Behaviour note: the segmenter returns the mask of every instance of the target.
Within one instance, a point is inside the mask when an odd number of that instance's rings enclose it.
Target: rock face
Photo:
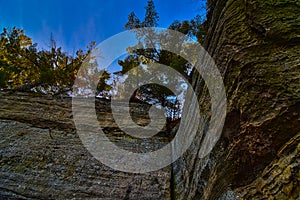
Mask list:
[[[60,99],[44,96],[33,96],[33,94],[0,92],[0,134],[1,138],[0,149],[0,199],[9,199],[13,198],[28,199],[71,199],[75,198],[79,199],[86,198],[109,199],[170,199],[170,169],[166,168],[162,170],[145,174],[134,174],[116,171],[100,163],[99,161],[92,157],[83,145],[77,134],[72,120],[71,103],[71,98]],[[122,134],[110,120],[112,116],[107,111],[107,102],[100,100],[97,104],[97,113],[100,121],[104,121],[106,129],[114,133],[110,136],[114,138],[116,143],[123,141],[121,145],[130,149],[131,140],[120,140],[115,136]],[[137,105],[133,107],[141,110],[142,105]],[[147,121],[147,117],[138,120]],[[151,141],[149,141],[147,145],[151,146]],[[156,145],[162,143],[155,141]]]
[[[39,97],[21,93],[9,94],[5,92],[0,92],[0,132],[1,136],[0,151],[0,198],[31,198],[50,199],[91,198],[114,199],[225,199],[299,199],[300,189],[299,136],[300,130],[300,1],[294,0],[208,0],[207,26],[208,32],[204,46],[214,59],[224,79],[227,97],[227,115],[221,138],[210,155],[200,159],[199,152],[202,143],[201,136],[207,129],[209,123],[210,99],[205,84],[200,75],[195,72],[193,76],[193,84],[199,95],[199,101],[207,117],[200,128],[193,143],[183,157],[169,168],[146,174],[131,174],[115,171],[101,164],[88,153],[81,143],[72,121],[71,106],[70,99],[58,99],[47,97]],[[116,143],[130,149],[131,140],[119,140],[121,133],[111,121],[112,117],[107,113],[105,102],[98,102],[98,117],[105,122],[104,127]],[[163,145],[163,139],[159,139],[141,144],[147,146],[151,144]],[[146,123],[146,116],[141,123]]]
[[[300,149],[300,133],[294,137],[280,150],[277,158],[268,165],[260,176],[254,181],[250,184],[244,187],[236,189],[236,192],[241,199],[262,199],[267,197],[277,199],[298,199],[300,192],[299,179]],[[294,149],[294,151],[291,150]]]
[[[294,199],[298,197],[300,184],[298,139],[293,139],[300,131],[300,18],[300,2],[296,0],[273,1],[265,0],[208,0],[209,11],[207,24],[208,32],[204,46],[214,59],[223,77],[227,95],[228,107],[225,124],[221,138],[211,154],[203,159],[198,158],[199,148],[201,144],[200,132],[189,150],[181,160],[177,162],[175,168],[175,196],[179,199],[200,199],[235,198],[239,196],[245,199]],[[209,97],[200,76],[195,73],[193,77],[193,82],[196,90],[200,95],[200,102],[208,113],[210,107],[208,103]],[[283,153],[279,153],[281,149],[288,146]]]

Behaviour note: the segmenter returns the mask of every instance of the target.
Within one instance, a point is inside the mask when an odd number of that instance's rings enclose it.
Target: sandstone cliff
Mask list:
[[[102,164],[91,155],[82,144],[77,134],[72,120],[71,103],[71,98],[55,98],[47,96],[39,96],[34,94],[9,92],[0,92],[0,134],[1,138],[0,147],[0,199],[83,199],[87,198],[108,199],[170,199],[170,170],[168,168],[155,172],[144,174],[133,174],[116,171]],[[119,137],[122,133],[112,121],[112,117],[109,113],[108,107],[106,101],[98,101],[97,106],[97,112],[99,119],[103,122],[103,126],[108,132],[114,142],[120,145],[124,148],[133,149],[132,142],[129,138]],[[163,144],[158,141],[150,141],[142,144],[152,147],[151,142],[156,145]],[[138,119],[147,122],[147,117]],[[133,108],[141,108],[141,105],[137,106]]]
[[[176,174],[174,180],[176,184],[175,191],[177,199],[201,199],[234,198],[241,197],[245,199],[296,199],[300,195],[299,152],[299,139],[297,135],[300,131],[300,32],[300,2],[296,0],[270,1],[265,0],[209,0],[208,5],[209,10],[207,24],[208,34],[203,44],[215,61],[224,78],[228,103],[227,117],[221,138],[211,154],[203,159],[198,158],[199,149],[201,145],[200,133],[196,139],[195,143],[181,160],[177,162],[175,168]],[[209,112],[208,98],[202,78],[195,73],[193,80],[194,85],[200,96],[200,102]]]
[[[72,121],[71,100],[23,93],[0,92],[0,133],[1,137],[0,150],[0,198],[43,199],[88,198],[117,199],[275,199],[298,199],[300,192],[300,165],[299,161],[300,121],[300,4],[299,0],[208,0],[209,11],[206,24],[208,31],[204,46],[214,59],[224,79],[228,103],[227,115],[222,136],[210,155],[200,159],[199,152],[201,145],[201,133],[206,131],[209,120],[209,115],[199,131],[193,143],[184,156],[168,168],[146,174],[131,174],[115,171],[101,164],[89,154],[80,141]],[[132,140],[118,140],[122,134],[111,121],[112,116],[108,114],[106,101],[98,103],[98,115],[106,123],[105,128],[115,142],[126,148],[131,148]],[[194,73],[193,84],[205,113],[210,113],[209,96],[204,82],[199,74]],[[163,145],[163,140],[159,138],[153,144]]]

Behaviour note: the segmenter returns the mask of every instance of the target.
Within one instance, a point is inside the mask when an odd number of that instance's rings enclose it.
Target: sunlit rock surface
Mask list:
[[[212,199],[299,199],[300,170],[299,157],[300,109],[300,33],[299,22],[300,5],[299,0],[283,0],[279,1],[263,0],[209,0],[206,26],[208,33],[203,45],[214,59],[224,79],[227,98],[227,114],[222,136],[210,155],[200,159],[199,152],[202,143],[201,136],[207,129],[210,117],[210,98],[200,74],[193,72],[192,82],[199,97],[199,102],[205,118],[199,125],[199,132],[187,152],[170,168],[142,175],[119,172],[106,167],[93,158],[81,144],[72,121],[72,117],[70,99],[43,97],[43,98],[21,93],[0,93],[0,127],[1,138],[0,197],[40,198],[45,199],[83,198],[124,199]],[[103,119],[104,129],[111,139],[125,148],[132,149],[133,139],[128,137],[124,138],[116,126],[110,121],[111,117],[107,112],[107,106],[98,105],[99,112],[98,117]],[[133,149],[143,149],[154,143],[153,148],[160,148],[165,139],[148,140]]]
[[[122,172],[114,170],[102,164],[97,160],[86,150],[78,136],[72,119],[71,104],[71,98],[56,98],[44,96],[36,96],[32,94],[12,92],[0,92],[0,135],[1,139],[0,146],[0,199],[10,198],[33,199],[71,199],[75,198],[120,199],[170,199],[170,169],[168,168],[153,172],[144,174],[135,174]],[[97,115],[108,135],[117,144],[129,150],[135,151],[136,146],[130,145],[134,142],[129,138],[124,137],[124,133],[121,132],[112,121],[112,117],[108,111],[108,101],[97,101]],[[146,141],[140,144],[139,149],[147,148],[152,149],[160,148],[164,144],[162,138],[156,138],[158,139]],[[136,117],[142,124],[147,122],[148,119],[146,115],[144,118]],[[133,108],[140,110],[145,110],[142,105],[136,104]]]

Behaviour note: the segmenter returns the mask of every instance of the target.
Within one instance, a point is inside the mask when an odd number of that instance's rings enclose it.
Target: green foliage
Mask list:
[[[151,104],[155,104],[159,103],[167,109],[171,115],[178,117],[179,114],[174,115],[181,109],[174,93],[168,88],[155,84],[147,84],[145,81],[145,85],[139,87],[143,82],[140,77],[149,77],[149,80],[145,80],[148,82],[155,79],[163,82],[167,82],[179,90],[182,88],[182,84],[186,81],[182,79],[174,79],[174,77],[166,77],[162,74],[159,74],[157,67],[147,67],[148,64],[155,63],[163,64],[177,70],[180,74],[187,79],[189,79],[190,69],[191,65],[183,58],[171,52],[159,49],[159,46],[162,44],[161,38],[166,38],[166,42],[173,42],[167,39],[169,35],[164,35],[164,33],[157,33],[148,29],[150,31],[146,33],[141,30],[134,30],[137,38],[140,41],[138,45],[141,48],[137,49],[130,47],[126,50],[131,54],[123,60],[119,60],[119,65],[123,68],[120,72],[121,76],[127,74],[127,72],[131,71],[131,75],[126,78],[126,83],[131,85],[137,89],[132,96],[132,100],[139,99],[147,102]],[[128,30],[145,27],[154,27],[158,25],[158,15],[155,9],[154,2],[150,0],[145,8],[145,16],[143,21],[137,18],[133,12],[129,14],[128,21],[125,25],[124,28]],[[199,18],[196,18],[190,21],[174,22],[169,28],[175,30],[182,32],[187,35],[192,35],[199,29]],[[173,103],[169,100],[172,99]],[[152,48],[157,46],[158,48]]]
[[[126,24],[124,25],[124,29],[128,30],[136,28],[140,28],[141,24],[140,20],[137,17],[134,12],[131,12],[128,16],[128,20]]]
[[[99,81],[97,86],[97,90],[100,94],[107,95],[107,92],[111,90],[111,85],[108,85],[107,83],[107,79],[108,81],[111,77],[110,73],[109,73],[106,71],[102,71],[102,73],[100,73]]]
[[[156,27],[158,24],[159,17],[157,11],[155,10],[155,6],[153,0],[148,0],[148,3],[146,7],[145,8],[146,12],[144,20],[142,24],[142,27]]]
[[[1,82],[2,87],[8,86],[9,87],[13,87],[21,85],[27,82],[35,81],[37,77],[36,68],[33,64],[35,62],[35,58],[31,55],[36,51],[36,45],[32,43],[31,38],[27,37],[24,31],[16,28],[10,30],[4,29],[0,36],[0,46],[1,50],[0,57],[0,65],[1,63],[0,69],[3,78]]]
[[[174,21],[169,27],[169,29],[175,30],[180,32],[191,37],[196,37],[198,42],[202,43],[201,42],[203,41],[207,31],[206,30],[204,26],[204,21],[200,15],[196,15],[193,19],[189,20],[184,20],[181,22],[177,20]]]
[[[37,48],[37,44],[33,43],[31,38],[25,35],[25,31],[16,27],[11,29],[4,29],[0,36],[0,89],[10,89],[26,91],[33,91],[50,94],[59,94],[66,93],[72,90],[76,75],[80,67],[85,60],[95,48],[95,42],[92,42],[85,51],[80,49],[74,55],[70,55],[62,50],[62,48],[57,46],[51,34],[50,41],[50,48],[41,50]],[[144,48],[132,51],[128,48],[130,55],[123,60],[118,61],[122,69],[118,75],[123,75],[132,69],[136,76],[136,80],[131,80],[131,84],[135,85],[143,74],[156,74],[155,69],[137,68],[140,64],[160,63],[171,67],[181,73],[185,78],[189,79],[190,65],[186,60],[181,57],[170,52],[150,48],[155,44],[158,36],[156,32],[145,34],[142,32],[137,32],[138,39],[143,39],[144,43],[139,44]],[[142,21],[133,12],[128,15],[128,21],[123,28],[129,30],[144,27],[154,27],[158,25],[159,17],[154,4],[153,0],[148,0],[145,10],[145,15]],[[203,27],[203,22],[200,16],[196,16],[193,20],[176,21],[170,25],[170,29],[176,30],[192,37],[196,37],[201,42],[205,34]],[[152,101],[164,102],[168,97],[174,94],[167,89],[151,84],[140,88],[136,91],[135,95],[139,94],[143,98]],[[93,81],[98,84],[96,85],[98,94],[108,94],[112,87],[107,82],[111,77],[108,71],[102,71],[100,77],[93,77]],[[175,85],[180,85],[182,80],[166,80]],[[155,75],[161,79],[161,75]],[[94,63],[95,67],[98,64]]]
[[[159,16],[158,15],[157,11],[155,10],[155,6],[153,0],[148,0],[147,6],[145,8],[146,11],[144,19],[142,22],[138,18],[133,11],[128,16],[128,20],[126,24],[124,25],[124,29],[129,30],[136,28],[149,27],[154,27],[158,25]]]
[[[78,50],[74,56],[69,55],[65,52],[63,52],[61,47],[57,47],[55,42],[51,35],[50,41],[51,45],[50,49],[44,50],[37,50],[37,44],[32,44],[32,39],[25,35],[25,31],[17,28],[13,28],[10,30],[4,29],[0,36],[0,88],[5,88],[26,91],[33,91],[51,94],[59,94],[69,92],[74,84],[75,77],[80,67],[84,60],[95,47],[95,42],[91,42],[86,51]],[[100,81],[98,89],[108,90],[110,89],[105,82],[110,77],[107,72],[104,77],[99,78]]]
[[[162,42],[159,38],[166,38],[165,43],[172,42],[172,39],[168,39],[168,35],[164,35],[164,33],[157,33],[153,30],[146,33],[142,30],[134,30],[137,38],[140,41],[138,45],[140,48],[134,51],[132,47],[127,49],[130,54],[124,60],[120,60],[119,64],[122,68],[119,74],[122,76],[131,70],[131,74],[136,78],[127,77],[126,83],[136,87],[142,84],[140,82],[143,75],[148,74],[148,77],[154,77],[159,80],[168,82],[168,84],[172,84],[176,88],[180,88],[185,81],[181,78],[180,80],[172,78],[167,79],[161,74],[157,74],[157,68],[153,68],[144,67],[148,64],[155,63],[163,64],[172,68],[179,72],[186,80],[190,81],[191,64],[183,58],[171,52],[158,49]],[[169,102],[167,107],[172,110],[175,106],[177,110],[176,112],[181,109],[179,105],[172,104],[169,100],[175,98],[174,93],[167,88],[154,84],[145,84],[137,89],[131,99],[137,98],[141,100],[156,104],[157,103],[161,103],[164,107]],[[206,34],[203,24],[204,24],[200,15],[198,15],[190,20],[179,21],[177,20],[170,25],[169,29],[175,30],[198,40],[198,42],[202,42]],[[159,16],[155,9],[155,6],[153,0],[148,0],[147,6],[145,8],[145,14],[143,22],[133,12],[129,14],[127,23],[125,24],[124,29],[129,30],[137,28],[150,27],[156,27],[158,24]],[[180,101],[175,101],[176,104]],[[179,46],[182,44],[175,44]]]

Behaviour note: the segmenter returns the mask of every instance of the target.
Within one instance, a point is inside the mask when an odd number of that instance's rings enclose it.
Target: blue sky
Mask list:
[[[126,23],[128,14],[133,10],[139,18],[143,19],[145,10],[144,8],[147,4],[147,0],[89,0],[85,1],[55,0],[14,0],[10,1],[6,0],[0,0],[0,23],[1,33],[4,27],[11,28],[15,26],[24,29],[27,35],[32,38],[34,42],[38,43],[38,47],[46,49],[49,44],[49,40],[51,33],[58,44],[64,48],[62,49],[71,53],[79,48],[84,49],[92,40],[98,44],[102,41],[124,30],[122,26]],[[202,5],[204,1],[198,0],[154,0],[157,11],[160,17],[159,22],[159,27],[167,27],[175,20],[191,19],[198,14],[203,13]]]

